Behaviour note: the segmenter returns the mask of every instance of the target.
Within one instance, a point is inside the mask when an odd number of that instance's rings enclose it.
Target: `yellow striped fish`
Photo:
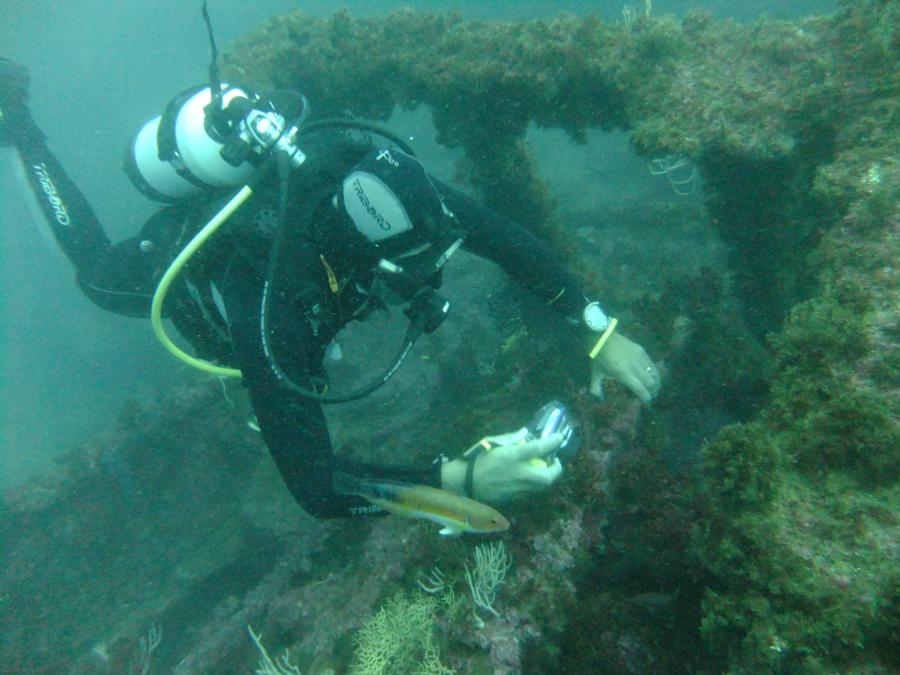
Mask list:
[[[442,526],[441,535],[458,535],[465,532],[474,533],[490,533],[506,531],[509,527],[509,521],[492,507],[449,491],[429,486],[384,480],[361,479],[336,470],[333,474],[333,487],[338,494],[359,496],[385,511],[403,517],[430,520]]]

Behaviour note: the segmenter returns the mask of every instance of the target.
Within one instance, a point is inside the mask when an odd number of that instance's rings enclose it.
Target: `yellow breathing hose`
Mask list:
[[[151,308],[151,323],[156,337],[169,352],[177,358],[190,366],[217,376],[238,377],[242,375],[239,369],[223,367],[207,361],[193,357],[179,348],[166,334],[162,319],[162,307],[171,284],[191,257],[216,231],[253,193],[251,188],[245,184],[233,197],[194,237],[175,259],[166,271],[159,283],[153,298]]]

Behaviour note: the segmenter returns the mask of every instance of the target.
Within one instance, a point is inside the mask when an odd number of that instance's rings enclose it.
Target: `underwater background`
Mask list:
[[[540,405],[556,396],[572,407],[584,443],[576,460],[548,494],[502,509],[514,524],[500,544],[437,538],[431,525],[390,518],[363,524],[315,521],[294,505],[248,420],[252,412],[240,387],[191,372],[157,347],[147,323],[104,313],[79,295],[69,265],[39,228],[6,149],[0,166],[2,242],[0,405],[0,672],[291,672],[285,663],[261,664],[255,634],[274,659],[285,651],[303,673],[897,672],[898,503],[900,288],[898,277],[900,2],[656,2],[212,2],[210,8],[227,75],[258,84],[300,87],[322,108],[349,109],[407,136],[429,168],[547,239],[662,367],[664,390],[649,409],[613,385],[603,404],[586,395],[586,371],[561,327],[490,264],[465,255],[448,267],[445,289],[456,310],[441,330],[421,342],[395,380],[368,400],[327,410],[335,446],[341,452],[383,461],[457,454],[484,434],[520,428]],[[9,2],[0,11],[3,54],[30,67],[33,116],[115,240],[132,233],[154,210],[121,172],[121,154],[130,135],[176,92],[205,78],[209,54],[198,3]],[[390,358],[404,327],[395,314],[349,328],[339,337],[346,357],[331,369],[336,383],[360,382]],[[476,555],[508,557],[491,612],[473,602],[470,573],[490,566]]]

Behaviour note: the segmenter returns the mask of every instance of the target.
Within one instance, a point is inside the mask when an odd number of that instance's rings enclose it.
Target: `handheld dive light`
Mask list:
[[[536,440],[546,438],[555,433],[562,433],[563,439],[555,454],[539,461],[549,464],[556,456],[564,466],[571,461],[580,446],[580,439],[570,421],[567,409],[560,401],[553,400],[538,410],[528,427],[528,440]]]

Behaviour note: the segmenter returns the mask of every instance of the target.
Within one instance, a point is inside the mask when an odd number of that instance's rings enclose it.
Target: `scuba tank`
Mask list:
[[[278,92],[262,97],[246,87],[223,83],[219,80],[216,44],[205,0],[201,7],[212,51],[208,85],[191,88],[172,99],[162,114],[145,123],[136,133],[126,152],[125,171],[139,190],[149,198],[170,203],[222,195],[239,188],[215,216],[187,244],[161,278],[151,305],[151,320],[155,334],[166,349],[187,364],[218,376],[241,377],[239,369],[220,366],[185,353],[167,336],[162,321],[162,308],[167,292],[189,259],[252,196],[254,184],[268,176],[274,163],[279,180],[279,207],[261,303],[260,333],[269,366],[284,386],[303,396],[330,404],[360,399],[390,380],[423,332],[433,332],[446,318],[450,305],[429,283],[462,243],[462,233],[446,224],[454,219],[434,190],[443,226],[435,226],[434,218],[408,223],[400,231],[386,235],[377,205],[389,205],[402,189],[392,190],[369,179],[365,166],[346,179],[338,201],[348,215],[348,226],[341,232],[326,234],[332,242],[359,240],[370,249],[374,270],[409,303],[404,310],[410,322],[399,353],[383,373],[369,384],[341,396],[328,395],[299,387],[280,367],[269,343],[269,307],[284,242],[288,187],[291,171],[301,170],[307,158],[302,149],[304,135],[326,129],[352,129],[375,133],[400,148],[404,168],[417,167],[424,173],[411,147],[403,140],[378,126],[356,120],[328,119],[308,123],[309,104],[298,92]],[[423,241],[408,259],[398,259],[417,238]],[[372,162],[387,159],[401,167],[386,149]]]

